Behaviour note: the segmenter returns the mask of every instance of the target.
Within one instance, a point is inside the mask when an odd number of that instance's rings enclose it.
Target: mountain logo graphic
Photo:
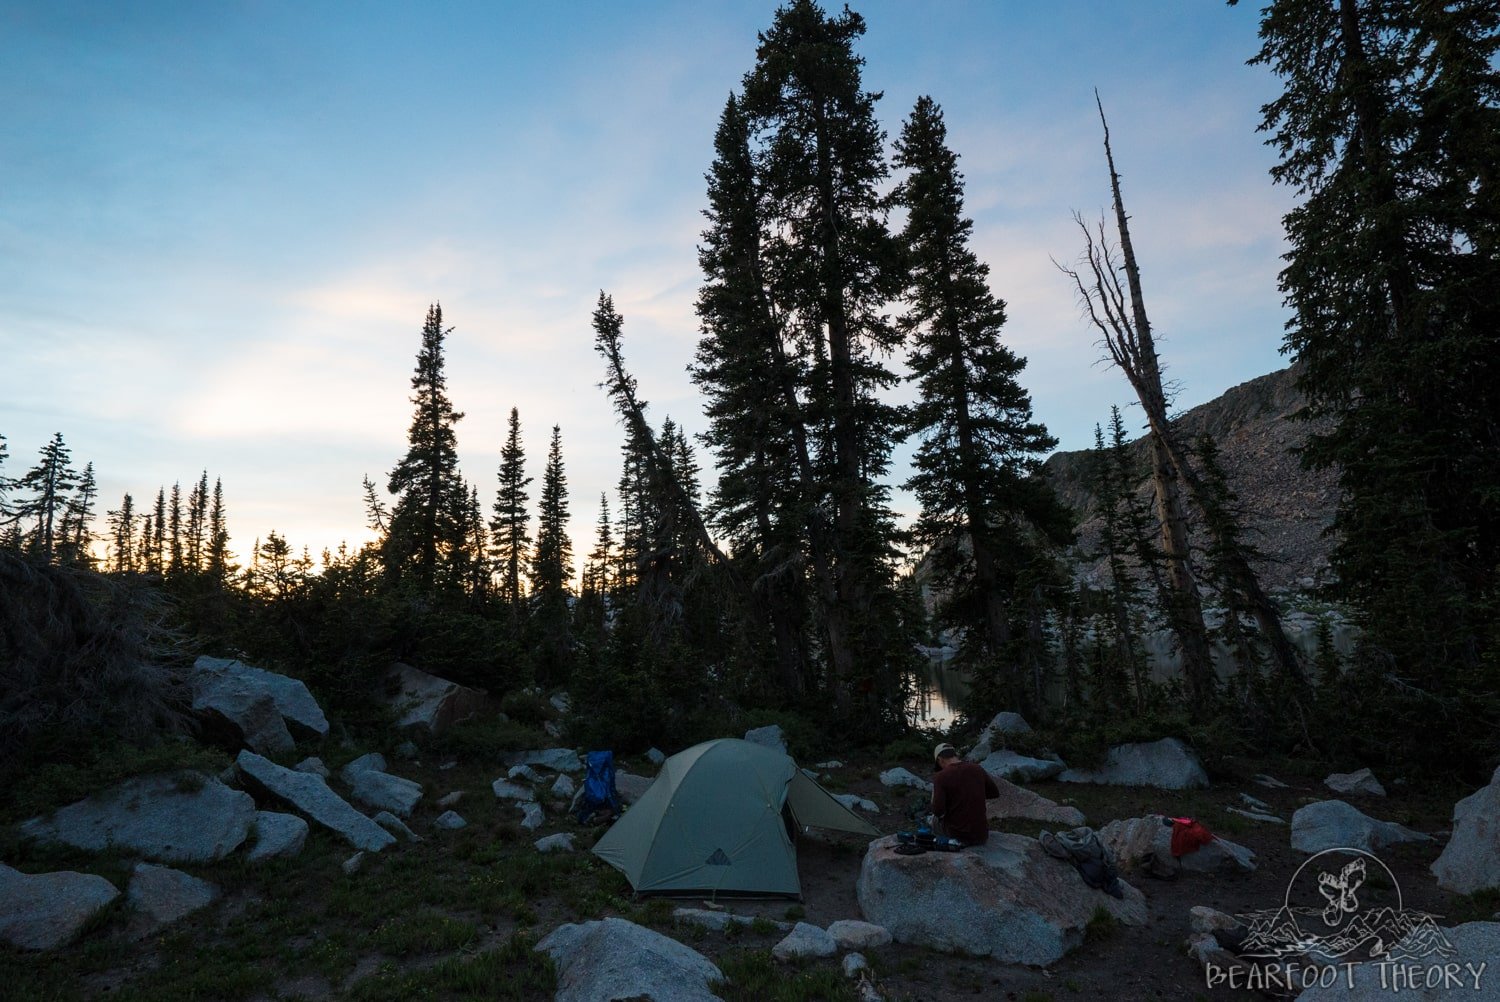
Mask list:
[[[1355,848],[1333,848],[1313,855],[1300,866],[1290,881],[1280,909],[1241,914],[1249,930],[1239,953],[1247,958],[1274,959],[1305,955],[1327,962],[1342,959],[1353,961],[1371,960],[1412,961],[1433,955],[1448,958],[1457,951],[1437,925],[1435,915],[1404,907],[1400,886],[1393,872],[1374,854]]]
[[[733,864],[731,860],[721,848],[716,848],[714,852],[707,859],[704,865],[728,866]]]

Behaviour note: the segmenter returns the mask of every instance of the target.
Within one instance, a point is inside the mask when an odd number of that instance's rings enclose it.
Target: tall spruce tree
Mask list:
[[[977,681],[993,705],[975,708],[984,711],[1010,706],[1034,712],[1036,699],[1013,644],[1019,571],[1039,548],[1071,540],[1071,517],[1037,473],[1042,459],[1057,443],[1033,417],[1029,395],[1017,380],[1026,362],[1000,341],[1006,310],[988,287],[989,270],[968,246],[973,222],[963,215],[963,183],[938,104],[922,96],[905,124],[893,163],[910,173],[896,190],[896,199],[907,211],[908,309],[900,322],[911,343],[909,365],[920,396],[911,413],[911,427],[921,438],[907,485],[922,504],[915,537],[931,549],[936,580],[945,596],[939,610],[941,624],[962,631],[964,656],[979,669]]]
[[[132,496],[128,492],[123,495],[119,509],[107,512],[107,523],[111,548],[110,565],[116,573],[131,573],[137,569],[135,530],[136,515]]]
[[[143,569],[148,572],[159,576],[164,574],[166,569],[166,533],[167,517],[166,496],[164,487],[159,487],[151,517],[151,530],[148,534],[148,538],[142,545],[148,555],[142,558]]]
[[[93,463],[89,461],[85,466],[73,495],[67,501],[57,545],[59,562],[92,567],[95,562],[91,549],[94,538],[91,525],[95,515],[95,506],[98,490]]]
[[[709,428],[702,437],[714,454],[718,478],[710,500],[710,516],[754,587],[750,610],[762,635],[769,637],[775,669],[762,694],[794,699],[808,687],[807,564],[811,564],[822,594],[833,609],[836,592],[828,534],[821,512],[809,509],[803,487],[814,483],[812,453],[798,388],[804,381],[804,368],[789,346],[783,318],[772,303],[763,261],[767,212],[756,177],[747,118],[737,98],[728,97],[715,137],[715,158],[708,173],[708,226],[697,251],[705,279],[696,304],[703,332],[690,373],[704,395]]]
[[[880,189],[888,174],[882,151],[884,136],[873,114],[878,95],[864,90],[855,42],[865,31],[864,19],[847,9],[832,18],[810,0],[794,0],[776,11],[772,26],[760,36],[755,67],[744,77],[742,106],[757,150],[754,161],[759,197],[763,200],[762,259],[770,299],[805,370],[801,398],[814,479],[802,485],[805,503],[828,511],[817,613],[824,628],[833,709],[871,734],[901,724],[901,673],[908,665],[895,584],[895,529],[883,479],[901,427],[900,411],[880,396],[899,381],[883,360],[902,341],[886,310],[903,286],[897,245],[888,230]]]
[[[537,674],[540,681],[551,684],[565,680],[570,663],[571,645],[570,612],[571,581],[574,572],[571,543],[567,528],[570,517],[567,484],[561,450],[560,427],[554,424],[539,499],[537,533],[531,568],[533,618],[538,635]]]
[[[1285,92],[1264,107],[1263,129],[1282,158],[1271,175],[1297,192],[1301,201],[1284,219],[1291,247],[1280,283],[1292,313],[1284,346],[1300,362],[1309,415],[1332,419],[1332,431],[1312,436],[1303,454],[1310,465],[1337,468],[1342,489],[1332,561],[1342,593],[1358,603],[1367,633],[1366,650],[1415,688],[1436,697],[1471,701],[1495,686],[1475,673],[1496,658],[1500,568],[1500,317],[1500,78],[1500,9],[1483,0],[1439,4],[1404,0],[1275,0],[1262,13],[1258,62],[1282,77]],[[1493,724],[1449,710],[1445,736],[1493,742]],[[1424,753],[1449,754],[1452,740],[1424,743]]]
[[[227,584],[231,567],[230,563],[232,558],[228,548],[228,539],[227,520],[221,479],[216,477],[213,490],[211,507],[209,512],[206,559],[206,570],[213,581],[221,585]]]
[[[469,521],[466,517],[469,493],[458,473],[455,425],[464,416],[454,409],[447,395],[443,342],[454,328],[444,327],[441,306],[431,305],[421,333],[421,345],[411,383],[415,410],[408,434],[409,450],[389,475],[388,490],[394,496],[383,554],[388,581],[411,581],[420,591],[431,592],[441,583],[458,584],[443,578],[467,543]]]
[[[524,594],[524,578],[531,539],[528,531],[529,517],[527,488],[534,479],[525,473],[525,455],[521,437],[518,408],[512,407],[509,415],[506,440],[501,451],[497,493],[490,525],[491,533],[492,555],[499,578],[499,597],[514,615],[519,615]]]
[[[182,513],[182,502],[180,482],[174,482],[169,504],[169,535],[168,544],[169,554],[167,571],[170,578],[181,575],[184,569],[184,549]]]
[[[26,549],[48,563],[53,560],[59,545],[73,492],[79,484],[79,473],[72,467],[71,453],[59,431],[41,448],[37,464],[16,480],[15,487],[30,493],[16,508],[19,517],[35,519],[32,529],[25,537]]]
[[[185,556],[187,567],[195,573],[204,571],[206,560],[206,548],[208,533],[208,510],[210,501],[207,474],[206,470],[201,473],[200,479],[189,493],[187,518]]]

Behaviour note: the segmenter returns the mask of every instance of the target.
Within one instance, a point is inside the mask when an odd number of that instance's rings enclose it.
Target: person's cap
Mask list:
[[[956,757],[958,753],[955,747],[949,743],[941,743],[934,749],[934,762],[940,761],[945,755],[950,754]]]

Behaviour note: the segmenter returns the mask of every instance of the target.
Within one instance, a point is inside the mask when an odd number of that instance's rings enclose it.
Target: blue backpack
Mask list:
[[[574,817],[581,825],[599,810],[607,808],[613,817],[619,815],[621,807],[615,781],[615,769],[612,750],[589,751],[586,756],[586,773],[581,794]]]

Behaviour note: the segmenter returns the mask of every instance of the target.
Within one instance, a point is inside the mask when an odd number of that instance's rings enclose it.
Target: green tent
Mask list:
[[[879,831],[845,807],[799,769],[786,753],[738,739],[709,740],[666,759],[655,782],[595,845],[592,852],[624,873],[638,894],[698,895],[704,894],[801,896],[795,849],[782,809],[787,808],[794,826],[823,828],[876,837]]]

